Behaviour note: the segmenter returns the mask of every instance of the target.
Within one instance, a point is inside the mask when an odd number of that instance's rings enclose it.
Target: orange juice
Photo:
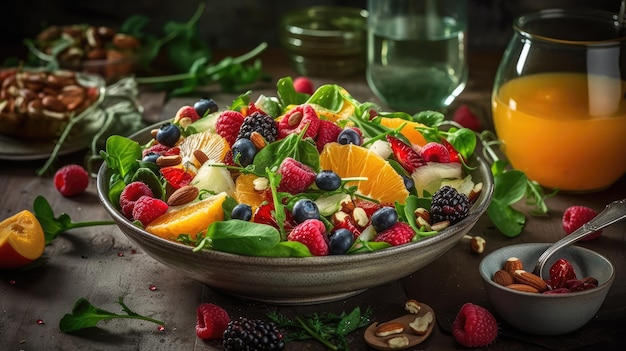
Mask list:
[[[522,171],[530,178],[549,188],[556,188],[566,191],[585,192],[599,190],[609,186],[626,173],[626,82],[599,76],[590,76],[580,73],[542,73],[515,78],[503,84],[492,101],[493,117],[496,134],[503,143],[502,150],[514,168]]]

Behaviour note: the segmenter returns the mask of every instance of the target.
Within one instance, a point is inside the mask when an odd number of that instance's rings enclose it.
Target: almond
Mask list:
[[[415,318],[414,322],[409,323],[409,327],[410,327],[412,331],[418,335],[425,335],[428,330],[429,325],[433,322],[434,318],[431,312],[430,311],[420,317]]]
[[[539,293],[539,291],[535,288],[526,284],[524,284],[514,283],[507,286],[506,287],[517,291],[533,293]]]
[[[486,245],[486,240],[480,236],[474,236],[470,239],[469,246],[473,253],[479,254],[483,253]]]
[[[178,206],[186,204],[196,199],[199,193],[199,189],[194,186],[188,185],[180,188],[173,192],[168,199],[166,203],[170,206]]]
[[[381,325],[377,328],[375,332],[376,336],[381,337],[389,336],[390,335],[402,333],[404,330],[404,325],[400,323],[394,322],[389,322]]]
[[[166,156],[159,156],[156,161],[156,164],[161,167],[165,167],[177,165],[181,163],[183,158],[179,155],[168,155]]]
[[[479,183],[476,183],[468,195],[468,200],[471,202],[469,203],[474,203],[480,194],[482,190],[483,186],[483,183],[481,182],[477,182]]]
[[[258,152],[260,150],[267,144],[263,136],[259,133],[255,131],[250,134],[250,140],[253,144]]]
[[[426,223],[430,224],[431,220],[430,212],[427,209],[419,207],[414,212],[416,219],[422,218]]]
[[[547,283],[540,277],[534,274],[520,269],[515,271],[513,275],[514,281],[521,284],[525,284],[531,286],[536,289],[540,292],[542,292],[548,289]]]
[[[450,221],[446,220],[440,222],[438,222],[431,225],[431,229],[438,232],[450,226]]]
[[[506,260],[504,264],[503,269],[510,273],[512,276],[516,270],[520,270],[523,269],[523,265],[520,259],[515,257],[511,257]]]
[[[209,160],[209,157],[201,150],[198,149],[193,151],[193,155],[200,165],[202,165]]]
[[[499,270],[494,273],[494,274],[492,279],[495,283],[503,286],[507,286],[514,283],[514,280],[512,275],[505,270]]]

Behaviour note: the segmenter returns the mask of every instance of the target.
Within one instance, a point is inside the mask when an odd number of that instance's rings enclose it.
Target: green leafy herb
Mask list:
[[[75,303],[70,314],[65,314],[59,323],[59,327],[62,332],[69,333],[83,329],[96,327],[100,321],[107,321],[113,319],[136,319],[151,322],[159,325],[163,325],[163,322],[155,319],[143,316],[134,312],[124,304],[122,296],[118,301],[126,315],[112,313],[94,306],[85,298],[79,298]]]
[[[106,225],[111,225],[116,223],[113,221],[98,221],[76,222],[72,222],[70,216],[64,213],[61,214],[57,217],[55,217],[53,210],[46,198],[40,195],[35,198],[33,206],[33,210],[36,217],[41,225],[44,232],[46,245],[47,244],[51,243],[58,235],[71,229],[91,226]]]
[[[293,320],[275,312],[268,314],[268,318],[274,322],[281,328],[287,330],[286,341],[315,339],[331,350],[349,350],[347,335],[359,329],[368,325],[373,311],[369,308],[362,312],[358,306],[349,313],[343,312],[339,314],[329,313],[315,313],[308,315],[296,316]]]
[[[206,238],[210,239],[212,247],[219,251],[227,252],[244,255],[254,255],[258,252],[270,249],[277,245],[280,241],[280,235],[277,229],[271,226],[257,223],[233,219],[226,221],[218,221],[214,222],[209,226],[206,234]]]

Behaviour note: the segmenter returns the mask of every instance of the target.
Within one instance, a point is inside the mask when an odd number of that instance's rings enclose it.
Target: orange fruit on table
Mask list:
[[[0,222],[0,269],[13,269],[22,267],[34,261],[43,255],[45,247],[45,238],[43,230],[39,222],[33,213],[27,210],[24,210]]]
[[[406,120],[399,118],[384,117],[380,117],[380,124],[386,127],[393,129],[397,128],[404,123],[406,123],[403,128],[399,131],[414,145],[424,146],[427,142],[423,136],[416,128],[417,126],[425,126],[420,123]]]
[[[150,233],[165,239],[175,241],[180,234],[189,234],[191,238],[195,239],[198,233],[205,232],[210,224],[216,221],[220,221],[224,219],[224,215],[222,205],[228,195],[224,192],[208,197],[198,201],[175,207],[171,207],[166,213],[148,224],[145,229]]]
[[[393,168],[387,161],[375,153],[366,148],[352,144],[343,145],[338,143],[327,143],[320,155],[320,169],[325,170],[331,170],[338,174],[341,178],[356,177],[364,177],[368,180],[351,181],[346,184],[349,186],[356,185],[360,194],[367,197],[375,199],[382,203],[387,203],[392,204],[396,201],[404,203],[409,194],[404,184],[404,180]]]

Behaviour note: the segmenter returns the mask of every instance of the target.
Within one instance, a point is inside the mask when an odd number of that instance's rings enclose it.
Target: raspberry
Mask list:
[[[305,245],[310,251],[313,256],[323,256],[328,255],[329,249],[326,237],[326,229],[324,223],[317,219],[308,219],[294,227],[292,231],[288,235],[287,239],[290,241],[296,241]]]
[[[132,212],[132,218],[141,222],[144,227],[157,218],[164,214],[167,210],[169,206],[164,201],[148,196],[144,195],[135,201]]]
[[[222,307],[209,303],[202,303],[196,308],[197,318],[197,323],[195,329],[197,337],[201,339],[221,339],[230,322],[230,318],[227,312]]]
[[[450,154],[447,148],[442,144],[435,142],[429,142],[421,148],[419,152],[421,157],[427,162],[431,162],[448,163],[450,162]]]
[[[413,230],[410,225],[404,222],[398,222],[389,228],[379,233],[372,241],[379,242],[386,242],[393,246],[403,245],[410,242],[415,234]]]
[[[239,133],[240,128],[244,120],[244,116],[240,112],[229,110],[221,112],[216,121],[216,133],[226,139],[228,143],[232,146],[236,140]]]
[[[293,195],[304,192],[307,189],[314,183],[316,174],[310,167],[290,157],[286,157],[281,163],[277,171],[277,173],[281,175],[281,179],[278,187],[278,191],[283,192],[287,192]]]
[[[598,214],[593,209],[583,206],[571,206],[565,210],[562,219],[562,226],[568,236],[570,234],[579,228],[584,224],[594,218]],[[596,231],[583,239],[580,240],[584,241],[588,241],[596,238],[600,236],[602,232],[601,228],[600,230]]]
[[[453,120],[458,123],[462,126],[469,129],[476,131],[480,131],[482,128],[481,122],[474,114],[467,105],[460,105],[454,113]]]
[[[320,125],[320,120],[316,112],[312,106],[308,104],[302,104],[304,105],[299,105],[284,115],[278,124],[278,134],[281,139],[291,134],[300,133],[307,127],[304,137],[316,138]]]
[[[314,86],[311,80],[307,77],[301,76],[302,77],[297,77],[293,82],[294,87],[295,91],[299,93],[303,93],[311,95],[314,93]]]
[[[153,154],[162,155],[167,151],[171,148],[170,147],[162,144],[157,143],[142,151],[142,157],[144,157],[149,154]]]
[[[498,325],[496,320],[492,314],[486,309],[480,306],[469,303],[465,303],[461,308],[456,317],[452,325],[452,332],[455,340],[463,346],[472,348],[486,346],[492,343],[498,335]]]
[[[411,173],[421,166],[426,165],[426,161],[409,145],[402,141],[390,135],[387,135],[386,138],[390,145],[395,159],[407,172]]]
[[[174,122],[177,122],[184,118],[189,118],[193,122],[197,121],[200,117],[197,112],[195,108],[191,106],[184,106],[180,107],[176,114],[174,118]]]
[[[133,209],[137,200],[143,196],[147,196],[152,197],[153,195],[152,191],[145,183],[138,181],[127,184],[123,190],[120,196],[120,205],[122,212],[125,217],[129,219],[133,219]]]
[[[82,166],[75,164],[71,164],[62,167],[55,173],[54,180],[54,184],[57,190],[65,197],[72,197],[83,193],[89,185],[89,176],[86,170]]]
[[[448,186],[443,186],[433,194],[430,211],[432,217],[433,223],[449,220],[450,224],[454,224],[465,218],[469,213],[470,203],[468,197],[464,194],[457,191],[454,187]]]
[[[315,140],[318,151],[321,152],[326,144],[331,142],[335,142],[339,134],[343,129],[331,121],[324,120],[320,120],[320,124],[317,135]]]

